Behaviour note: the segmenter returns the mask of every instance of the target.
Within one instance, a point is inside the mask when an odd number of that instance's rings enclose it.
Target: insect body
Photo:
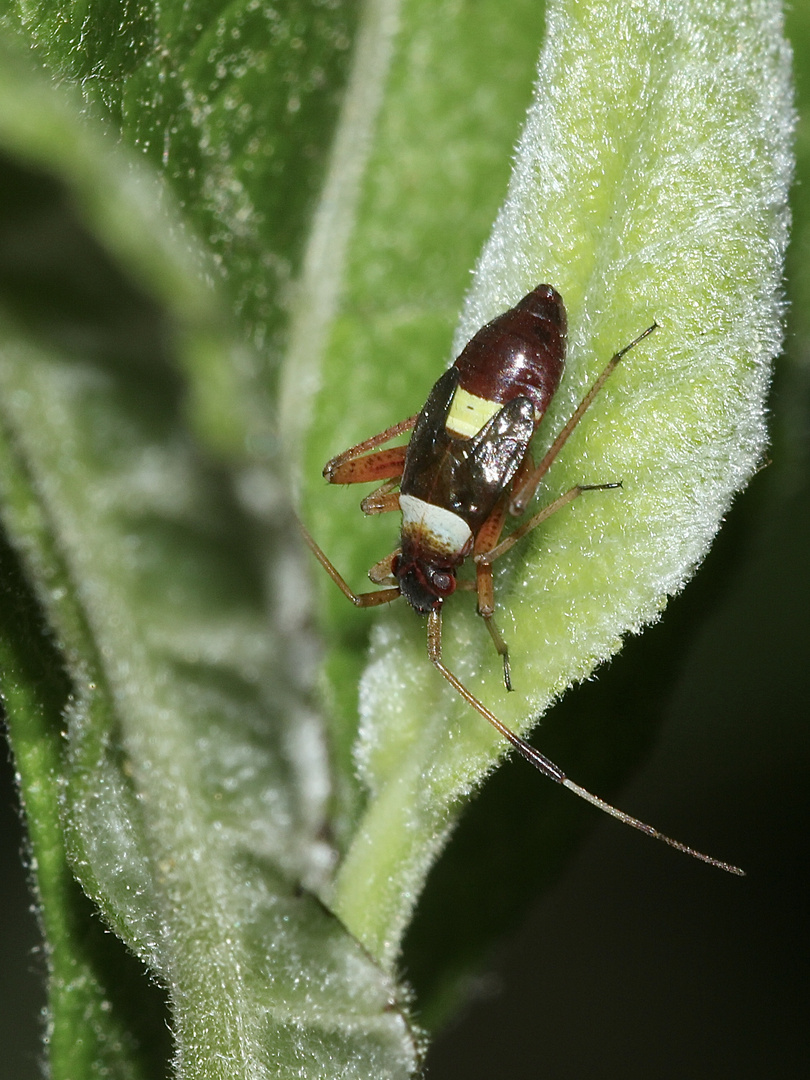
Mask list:
[[[437,609],[456,586],[455,571],[468,556],[488,551],[501,533],[513,490],[523,486],[533,471],[529,443],[558,386],[562,372],[567,321],[561,298],[550,286],[540,286],[515,306],[480,330],[435,385],[417,419],[406,454],[400,485],[399,505],[402,512],[402,549],[391,564],[402,595],[423,615]],[[479,610],[493,630],[491,562],[477,562]]]
[[[534,461],[529,444],[563,376],[567,321],[562,298],[552,286],[540,284],[513,307],[480,329],[433,387],[421,412],[345,451],[327,463],[323,475],[332,483],[384,482],[360,504],[367,515],[399,510],[402,516],[400,547],[369,570],[370,580],[384,588],[356,595],[305,529],[303,534],[314,554],[347,598],[360,607],[384,604],[403,596],[419,614],[427,617],[428,658],[452,687],[539,771],[616,818],[698,859],[740,875],[740,869],[702,854],[613,807],[567,778],[557,766],[509,729],[464,686],[442,661],[441,624],[443,602],[460,586],[456,572],[468,558],[475,564],[478,609],[503,661],[505,686],[512,689],[508,649],[494,622],[493,562],[530,531],[586,491],[620,487],[619,483],[577,485],[528,518],[502,540],[506,520],[523,516],[539,482],[622,357],[657,327],[655,323],[612,357],[538,465]],[[407,446],[379,449],[406,431],[413,431]]]

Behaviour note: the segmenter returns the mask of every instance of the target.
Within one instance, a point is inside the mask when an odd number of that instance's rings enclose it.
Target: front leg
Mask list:
[[[298,525],[307,544],[321,565],[343,594],[349,600],[357,607],[377,606],[394,601],[401,595],[399,587],[386,588],[372,592],[356,594],[351,589],[345,580],[320,547],[300,520]]]
[[[388,555],[372,566],[368,572],[369,579],[376,585],[396,585],[396,580],[393,571],[393,560],[401,554],[401,549],[398,549]]]

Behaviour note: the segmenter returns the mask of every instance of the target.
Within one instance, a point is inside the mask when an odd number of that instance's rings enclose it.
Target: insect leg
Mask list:
[[[508,692],[512,690],[510,665],[508,647],[494,621],[494,588],[491,562],[476,562],[476,586],[478,597],[477,612],[483,617],[498,654],[502,657],[504,669],[504,683]],[[473,555],[491,551],[499,542],[506,518],[509,504],[508,497],[503,497],[476,534]],[[520,465],[512,484],[519,486],[535,467],[529,450]]]
[[[508,647],[496,624],[492,615],[483,613],[479,611],[484,619],[486,627],[489,632],[498,655],[501,656],[503,664],[503,674],[504,684],[507,691],[511,692],[513,688],[511,680],[511,670]]]
[[[594,490],[607,490],[622,487],[621,482],[615,482],[606,484],[592,485],[576,485],[560,496],[528,520],[492,549],[473,556],[476,567],[489,564],[506,552],[518,541],[529,532],[546,520],[559,510],[573,501],[584,492]]]
[[[407,447],[403,446],[381,450],[346,461],[335,467],[330,461],[324,469],[324,476],[330,483],[339,484],[365,483],[383,480],[399,479],[402,475]]]
[[[418,416],[414,415],[356,445],[349,448],[330,460],[324,468],[323,475],[329,482],[336,483],[362,482],[367,479],[372,481],[400,475],[402,471],[401,465],[404,461],[405,448],[395,448],[375,454],[366,454],[371,450],[414,428]],[[355,470],[349,466],[358,459],[382,462],[400,463],[400,470],[386,474],[379,471],[373,474],[355,478]],[[370,466],[358,465],[360,471]]]
[[[360,505],[363,512],[368,515],[373,515],[393,511],[400,510],[399,492],[393,490],[398,482],[398,477],[383,485],[362,500]]]
[[[368,572],[368,576],[373,583],[379,585],[394,583],[395,579],[393,573],[393,560],[401,553],[401,549],[398,548],[372,566]]]
[[[540,463],[523,483],[513,488],[513,494],[510,505],[510,513],[514,516],[522,515],[532,498],[539,482],[546,473],[562,448],[614,370],[625,355],[658,327],[658,323],[654,323],[612,357],[556,438]]]
[[[504,684],[508,692],[512,689],[508,647],[494,620],[494,587],[491,562],[478,562],[476,568],[477,610],[484,620],[496,650],[503,662]],[[487,551],[497,544],[502,531],[507,511],[507,503],[505,499],[500,502],[475,536],[474,554]]]
[[[371,592],[357,594],[353,592],[337,569],[331,562],[316,542],[303,524],[299,520],[299,526],[305,541],[321,565],[343,594],[348,599],[357,607],[363,607],[376,606],[390,602],[400,597],[400,591],[398,587],[385,588]]]
[[[441,635],[441,611],[438,607],[429,613],[428,620],[428,654],[431,661],[440,673],[460,696],[485,719],[533,766],[544,775],[565,787],[579,797],[618,820],[675,849],[713,866],[739,876],[746,876],[740,868],[701,853],[694,849],[665,835],[653,827],[625,813],[568,779],[561,769],[505,725],[476,698],[442,662]]]

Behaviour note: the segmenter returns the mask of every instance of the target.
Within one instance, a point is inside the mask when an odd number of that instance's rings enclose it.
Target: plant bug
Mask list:
[[[400,547],[369,570],[370,580],[382,589],[356,595],[305,528],[302,532],[310,548],[342,593],[357,607],[379,606],[403,596],[420,616],[427,616],[427,650],[430,661],[455,691],[540,772],[613,817],[693,857],[734,874],[743,875],[743,870],[701,853],[616,808],[570,780],[560,768],[502,723],[442,662],[442,605],[460,584],[456,571],[469,558],[474,562],[478,610],[503,661],[505,688],[512,690],[508,648],[495,623],[492,564],[526,534],[587,491],[617,488],[621,483],[577,484],[501,538],[508,518],[523,516],[544,475],[622,358],[658,327],[655,322],[612,357],[537,465],[529,444],[560,382],[564,364],[567,324],[563,299],[551,285],[541,284],[475,334],[449,369],[435,383],[421,412],[346,450],[328,462],[322,473],[330,483],[348,484],[383,481],[360,505],[366,515],[399,510],[402,516]],[[382,445],[410,431],[408,445],[382,449]]]

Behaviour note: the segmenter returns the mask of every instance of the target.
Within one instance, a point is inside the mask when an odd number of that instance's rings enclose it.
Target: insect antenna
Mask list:
[[[702,853],[683,843],[669,837],[658,830],[608,803],[575,783],[563,775],[559,782],[575,794],[616,819],[673,848],[717,868],[738,876],[746,876],[745,871],[740,868]]]
[[[579,797],[597,808],[650,837],[659,840],[673,848],[703,862],[737,876],[745,876],[745,871],[737,867],[702,853],[668,836],[651,826],[615,807],[570,780],[560,768],[544,755],[511,730],[477,699],[444,664],[441,658],[441,616],[439,610],[430,613],[428,627],[428,650],[431,661],[456,692],[486,720],[532,765],[545,776],[565,787]]]

